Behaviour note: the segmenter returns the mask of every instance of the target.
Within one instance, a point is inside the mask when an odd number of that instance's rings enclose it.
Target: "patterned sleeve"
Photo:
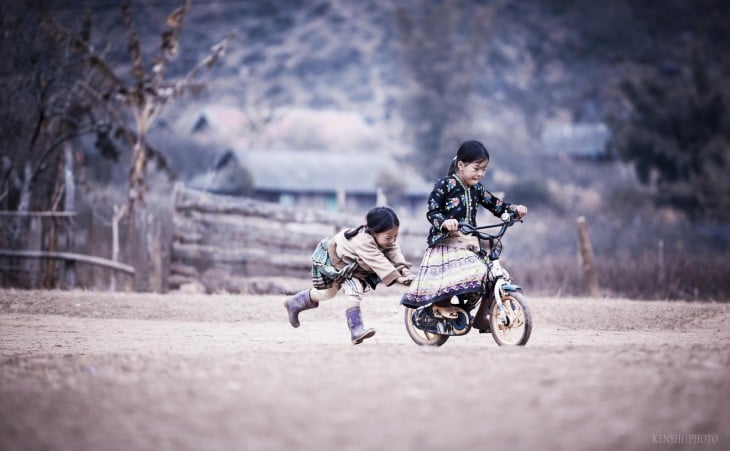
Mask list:
[[[495,196],[480,184],[477,186],[479,195],[479,203],[488,210],[498,217],[509,208],[511,204],[504,202],[500,199]]]
[[[428,210],[426,215],[429,222],[432,225],[437,229],[440,229],[442,224],[447,218],[444,214],[443,204],[446,197],[447,187],[447,179],[438,179],[428,199]]]

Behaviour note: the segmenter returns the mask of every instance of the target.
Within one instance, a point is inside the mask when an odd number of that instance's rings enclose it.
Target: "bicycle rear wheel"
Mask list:
[[[408,334],[415,343],[421,346],[432,346],[437,347],[443,345],[448,340],[449,336],[430,333],[416,327],[414,321],[414,317],[417,313],[416,309],[409,307],[405,307],[405,327]]]

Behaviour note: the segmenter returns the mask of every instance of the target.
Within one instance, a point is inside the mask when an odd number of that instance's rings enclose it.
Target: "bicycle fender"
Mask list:
[[[515,292],[522,291],[522,289],[520,286],[512,284],[504,284],[500,287],[502,291],[511,292]]]

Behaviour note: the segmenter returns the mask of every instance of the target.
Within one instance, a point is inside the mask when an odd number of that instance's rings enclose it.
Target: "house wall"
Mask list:
[[[252,197],[258,200],[292,206],[316,209],[332,212],[339,212],[337,196],[336,192],[288,192],[256,190]],[[378,203],[376,193],[369,194],[365,193],[345,193],[345,199],[344,212],[354,214],[363,214]],[[413,215],[417,215],[425,212],[427,196],[407,196],[392,205],[399,213]]]

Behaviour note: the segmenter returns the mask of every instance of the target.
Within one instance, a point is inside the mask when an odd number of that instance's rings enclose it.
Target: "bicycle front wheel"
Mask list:
[[[499,346],[523,346],[527,344],[531,335],[532,327],[532,320],[530,312],[527,305],[526,299],[522,293],[516,292],[509,292],[500,299],[493,301],[490,311],[490,327],[492,336]],[[498,302],[500,301],[505,312],[500,318]]]

